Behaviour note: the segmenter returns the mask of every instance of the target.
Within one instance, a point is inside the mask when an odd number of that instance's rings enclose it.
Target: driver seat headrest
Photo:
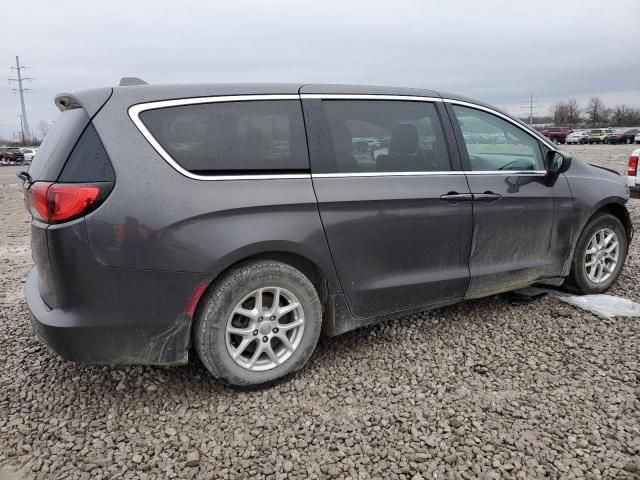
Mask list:
[[[390,154],[402,154],[400,155],[414,154],[418,152],[418,135],[417,128],[411,124],[400,124],[393,127],[390,144]]]

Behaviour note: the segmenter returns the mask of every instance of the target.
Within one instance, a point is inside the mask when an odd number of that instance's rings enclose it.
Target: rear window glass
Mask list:
[[[58,117],[53,128],[48,132],[35,157],[28,171],[31,176],[34,180],[49,181],[56,181],[68,157],[90,119],[82,108],[74,109],[63,111]]]
[[[217,102],[212,103],[171,107],[144,111],[140,115],[140,119],[166,152],[186,170],[197,174],[252,173],[263,173],[269,171],[304,171],[309,169],[306,147],[306,141],[300,103],[295,100],[266,100],[258,101]]]

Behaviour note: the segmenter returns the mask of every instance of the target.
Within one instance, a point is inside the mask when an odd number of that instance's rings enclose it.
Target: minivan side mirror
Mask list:
[[[545,167],[548,174],[553,175],[559,173],[562,169],[562,167],[572,158],[567,154],[561,152],[553,150],[548,150],[545,161]]]

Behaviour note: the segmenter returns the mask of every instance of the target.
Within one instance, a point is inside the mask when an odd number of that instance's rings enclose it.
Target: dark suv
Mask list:
[[[192,345],[211,374],[231,384],[246,385],[272,381],[301,368],[309,359],[321,332],[331,336],[384,319],[520,288],[538,282],[567,286],[581,293],[604,292],[617,280],[625,259],[632,228],[625,205],[629,193],[620,174],[570,158],[529,126],[490,106],[468,99],[427,90],[357,86],[248,84],[242,85],[121,86],[58,96],[56,103],[62,112],[27,173],[20,174],[32,217],[32,251],[36,265],[26,281],[27,299],[36,333],[65,359],[98,363],[185,364]]]

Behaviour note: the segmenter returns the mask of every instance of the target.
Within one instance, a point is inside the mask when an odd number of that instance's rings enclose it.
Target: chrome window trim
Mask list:
[[[534,170],[514,171],[497,170],[495,171],[464,171],[457,170],[453,171],[416,172],[361,172],[339,173],[311,173],[312,178],[346,178],[369,177],[383,177],[406,176],[438,176],[461,175],[492,175],[515,176],[543,176],[548,173],[545,171]]]
[[[234,175],[200,175],[192,173],[181,166],[160,144],[146,127],[140,118],[140,114],[145,111],[177,106],[193,105],[225,102],[267,100],[300,100],[300,96],[296,94],[268,94],[264,95],[244,95],[200,97],[147,102],[133,105],[128,108],[128,115],[140,132],[159,155],[173,168],[186,177],[197,180],[211,181],[232,180],[257,180],[280,179],[311,179],[311,173],[293,174],[276,174],[270,173],[266,174]]]
[[[430,97],[418,96],[398,95],[373,94],[301,94],[300,99],[314,99],[337,100],[385,100],[408,101],[437,102],[443,102],[443,99],[439,97]]]
[[[504,175],[508,176],[513,175],[529,176],[542,175],[547,175],[547,172],[544,170],[515,170],[511,171],[505,170],[497,170],[485,171],[479,170],[477,171],[465,171],[464,173],[468,175]]]
[[[543,143],[552,150],[558,151],[554,145],[533,135],[527,128],[505,115],[490,108],[469,102],[445,98],[401,95],[369,94],[258,94],[254,95],[239,95],[198,97],[146,102],[132,105],[127,110],[129,117],[140,132],[158,154],[172,167],[182,175],[191,179],[207,181],[242,180],[297,179],[326,178],[375,177],[406,176],[437,176],[466,174],[471,175],[507,175],[511,176],[532,175],[547,175],[545,170],[508,171],[441,171],[409,172],[372,172],[277,174],[273,173],[238,175],[200,175],[190,172],[182,167],[160,144],[146,127],[140,118],[140,114],[145,111],[170,107],[224,102],[247,101],[277,100],[326,99],[355,100],[381,100],[404,101],[443,102],[464,106],[481,110],[497,116],[507,121],[522,130],[533,138]]]

